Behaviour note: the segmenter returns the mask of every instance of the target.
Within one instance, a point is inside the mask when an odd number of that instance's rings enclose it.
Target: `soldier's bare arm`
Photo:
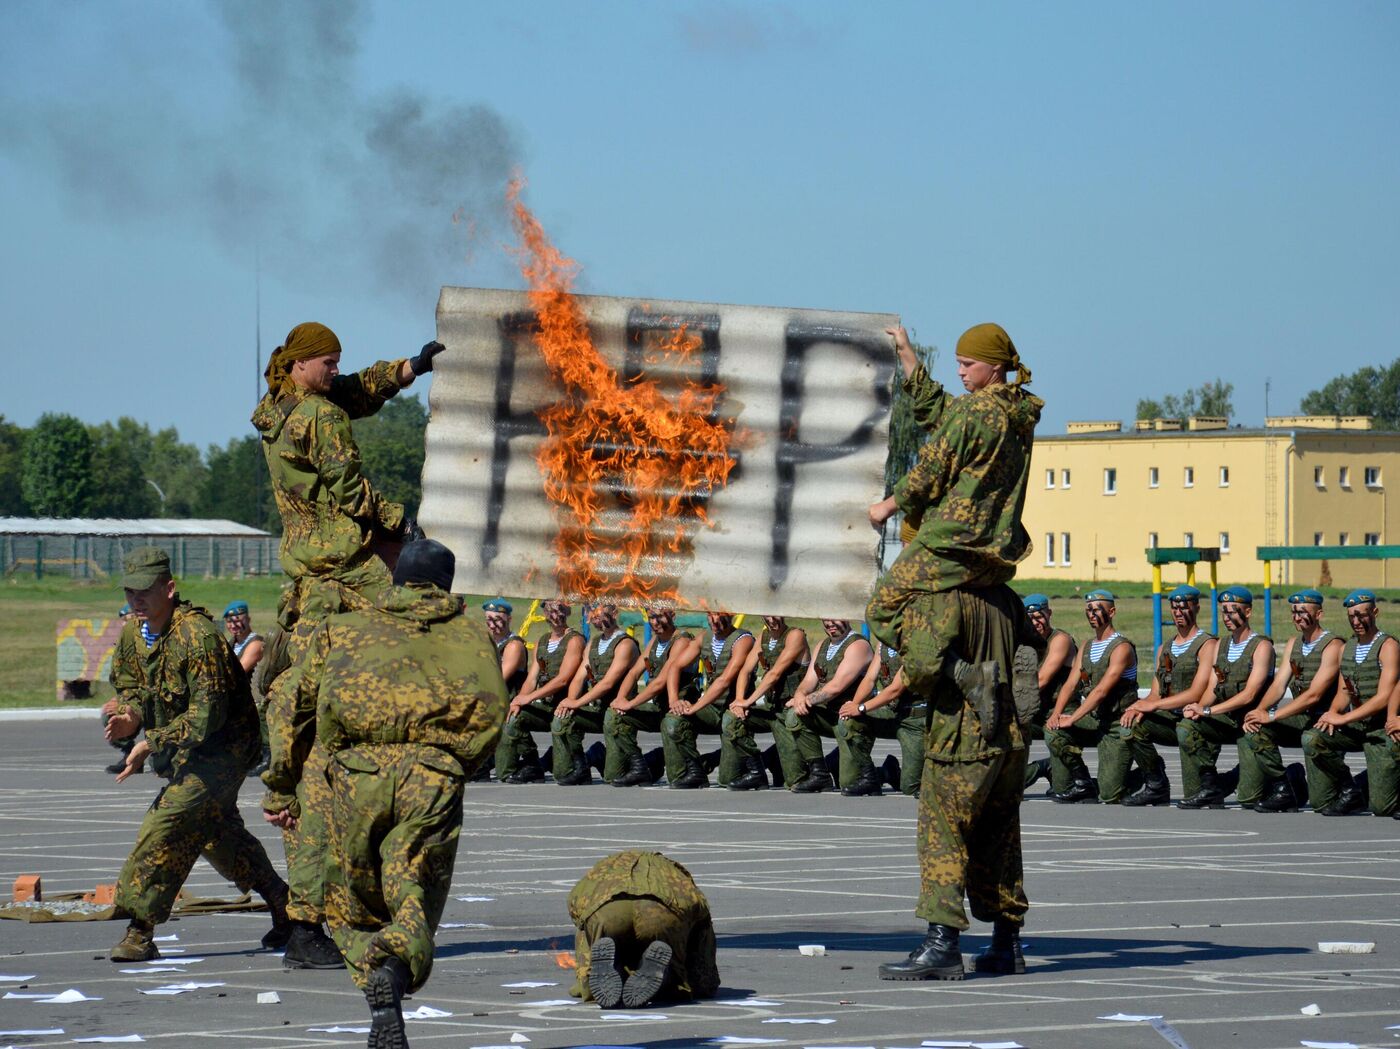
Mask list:
[[[1256,647],[1252,657],[1250,673],[1245,685],[1237,695],[1217,704],[1211,703],[1212,714],[1220,714],[1251,706],[1257,702],[1264,691],[1274,668],[1274,649],[1269,641],[1261,641]]]
[[[1293,677],[1292,667],[1293,657],[1298,641],[1297,637],[1289,639],[1282,654],[1280,665],[1281,671],[1276,674],[1272,682],[1264,691],[1256,706],[1245,714],[1242,725],[1243,730],[1247,733],[1257,732],[1260,726],[1269,720],[1268,713],[1269,709],[1282,700]]]
[[[792,708],[800,715],[808,713],[810,706],[809,700],[812,693],[817,689],[818,683],[816,661],[814,660],[809,667],[802,681],[799,685],[790,704]]]
[[[516,638],[508,641],[503,649],[500,669],[504,679],[508,680],[519,671],[521,667],[525,665],[527,657],[523,640]]]
[[[1392,637],[1385,637],[1379,657],[1381,672],[1376,694],[1370,697],[1357,697],[1357,701],[1347,703],[1350,709],[1332,710],[1320,720],[1317,725],[1330,733],[1337,727],[1365,720],[1387,708],[1392,693],[1395,689],[1400,675],[1400,642]]]
[[[693,703],[688,705],[687,713],[691,714],[711,704],[733,686],[755,642],[753,636],[746,633],[735,641],[729,662],[722,673],[711,682],[699,698]]]
[[[629,710],[645,701],[636,691],[640,678],[647,669],[647,661],[653,651],[656,641],[654,634],[644,647],[639,658],[634,661],[628,669],[620,685],[614,698],[609,705],[613,710],[624,711]],[[649,685],[655,683],[658,687],[664,687],[660,681],[654,682],[648,681]]]
[[[850,699],[839,708],[837,716],[843,719],[857,716],[859,705],[872,698],[882,659],[878,656],[870,661],[855,690]],[[867,703],[868,710],[871,704]]]
[[[1109,658],[1109,664],[1098,684],[1085,696],[1072,714],[1061,717],[1062,728],[1071,725],[1096,709],[1113,687],[1117,685],[1135,659],[1135,653],[1130,644],[1119,644],[1113,651]]]
[[[761,695],[755,682],[754,674],[759,664],[760,647],[756,644],[750,648],[748,656],[744,661],[735,689],[734,698],[730,705],[730,712],[742,717],[744,712]]]
[[[1067,677],[1056,698],[1054,706],[1046,722],[1047,731],[1059,728],[1066,708],[1070,700],[1081,685],[1079,675],[1071,674]]]
[[[669,712],[677,716],[689,713],[689,704],[680,698],[679,691],[680,674],[683,669],[694,665],[701,652],[701,639],[692,635],[672,642],[675,647],[666,664],[666,684]]]
[[[1276,712],[1276,718],[1290,717],[1321,705],[1325,707],[1334,695],[1341,667],[1341,656],[1345,646],[1342,638],[1329,638],[1322,654],[1318,671],[1307,689],[1299,695],[1295,696]]]
[[[614,690],[622,681],[634,664],[639,664],[637,643],[629,636],[625,635],[616,642],[616,651],[613,659],[604,675],[586,691],[576,697],[571,697],[559,705],[560,716],[564,716],[563,711],[577,709]]]
[[[1043,688],[1047,687],[1064,666],[1070,657],[1072,642],[1068,635],[1062,633],[1054,635],[1047,645],[1045,657],[1037,673],[1038,687]]]
[[[583,662],[585,643],[580,634],[569,638],[559,673],[537,688],[533,696],[533,700],[549,699],[562,693],[566,696]]]
[[[1120,718],[1120,724],[1124,727],[1132,727],[1138,723],[1146,713],[1154,712],[1161,699],[1161,683],[1159,675],[1154,672],[1149,693],[1146,697],[1140,698],[1128,706]],[[1162,653],[1168,648],[1169,642],[1165,641],[1156,651],[1153,664],[1154,668],[1161,666]]]

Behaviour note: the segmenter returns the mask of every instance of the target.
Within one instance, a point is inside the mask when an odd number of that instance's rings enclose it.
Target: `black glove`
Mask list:
[[[419,354],[408,361],[414,376],[420,376],[425,373],[433,371],[433,358],[445,349],[444,345],[436,341],[431,341],[423,346]]]
[[[426,538],[423,531],[416,521],[416,518],[406,518],[404,524],[402,542],[406,544]]]

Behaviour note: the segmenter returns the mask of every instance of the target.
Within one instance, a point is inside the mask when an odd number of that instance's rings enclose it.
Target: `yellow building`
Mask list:
[[[1220,418],[1145,420],[1125,432],[1119,422],[1070,422],[1065,435],[1036,435],[1024,517],[1035,547],[1018,574],[1034,578],[1147,581],[1152,576],[1143,551],[1150,546],[1221,547],[1220,583],[1259,583],[1264,574],[1255,549],[1262,545],[1349,546],[1400,542],[1400,521],[1392,534],[1386,478],[1400,485],[1400,433],[1371,430],[1369,417],[1288,417],[1269,418],[1264,429],[1237,428]],[[1340,560],[1327,563],[1335,587],[1400,585],[1400,569],[1392,582],[1386,562]],[[1317,585],[1321,563],[1297,560],[1275,564],[1275,585]]]

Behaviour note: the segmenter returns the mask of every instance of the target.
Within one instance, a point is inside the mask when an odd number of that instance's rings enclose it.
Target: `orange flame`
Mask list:
[[[718,414],[725,386],[700,384],[687,377],[688,360],[703,340],[678,323],[649,337],[642,357],[649,370],[679,387],[669,398],[656,378],[640,377],[625,383],[595,347],[584,311],[571,291],[579,266],[554,248],[540,224],[520,200],[523,182],[513,180],[507,194],[520,244],[517,250],[538,324],[532,335],[551,373],[565,388],[560,400],[538,413],[548,433],[536,456],[546,493],[556,507],[559,529],[553,544],[560,592],[573,597],[629,596],[638,600],[676,600],[676,581],[691,550],[691,535],[708,522],[704,503],[725,484],[737,462],[729,452],[735,421]]]
[[[554,956],[554,960],[557,966],[562,969],[575,969],[577,965],[575,957],[572,952],[564,951],[559,951]]]

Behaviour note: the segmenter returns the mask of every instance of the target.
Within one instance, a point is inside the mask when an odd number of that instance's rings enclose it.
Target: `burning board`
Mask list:
[[[891,315],[546,294],[444,287],[437,310],[438,339],[447,346],[434,371],[420,522],[428,534],[450,545],[457,557],[457,592],[671,602],[682,608],[861,619],[875,577],[877,537],[867,521],[867,506],[881,497],[894,352],[884,329],[899,322]]]

